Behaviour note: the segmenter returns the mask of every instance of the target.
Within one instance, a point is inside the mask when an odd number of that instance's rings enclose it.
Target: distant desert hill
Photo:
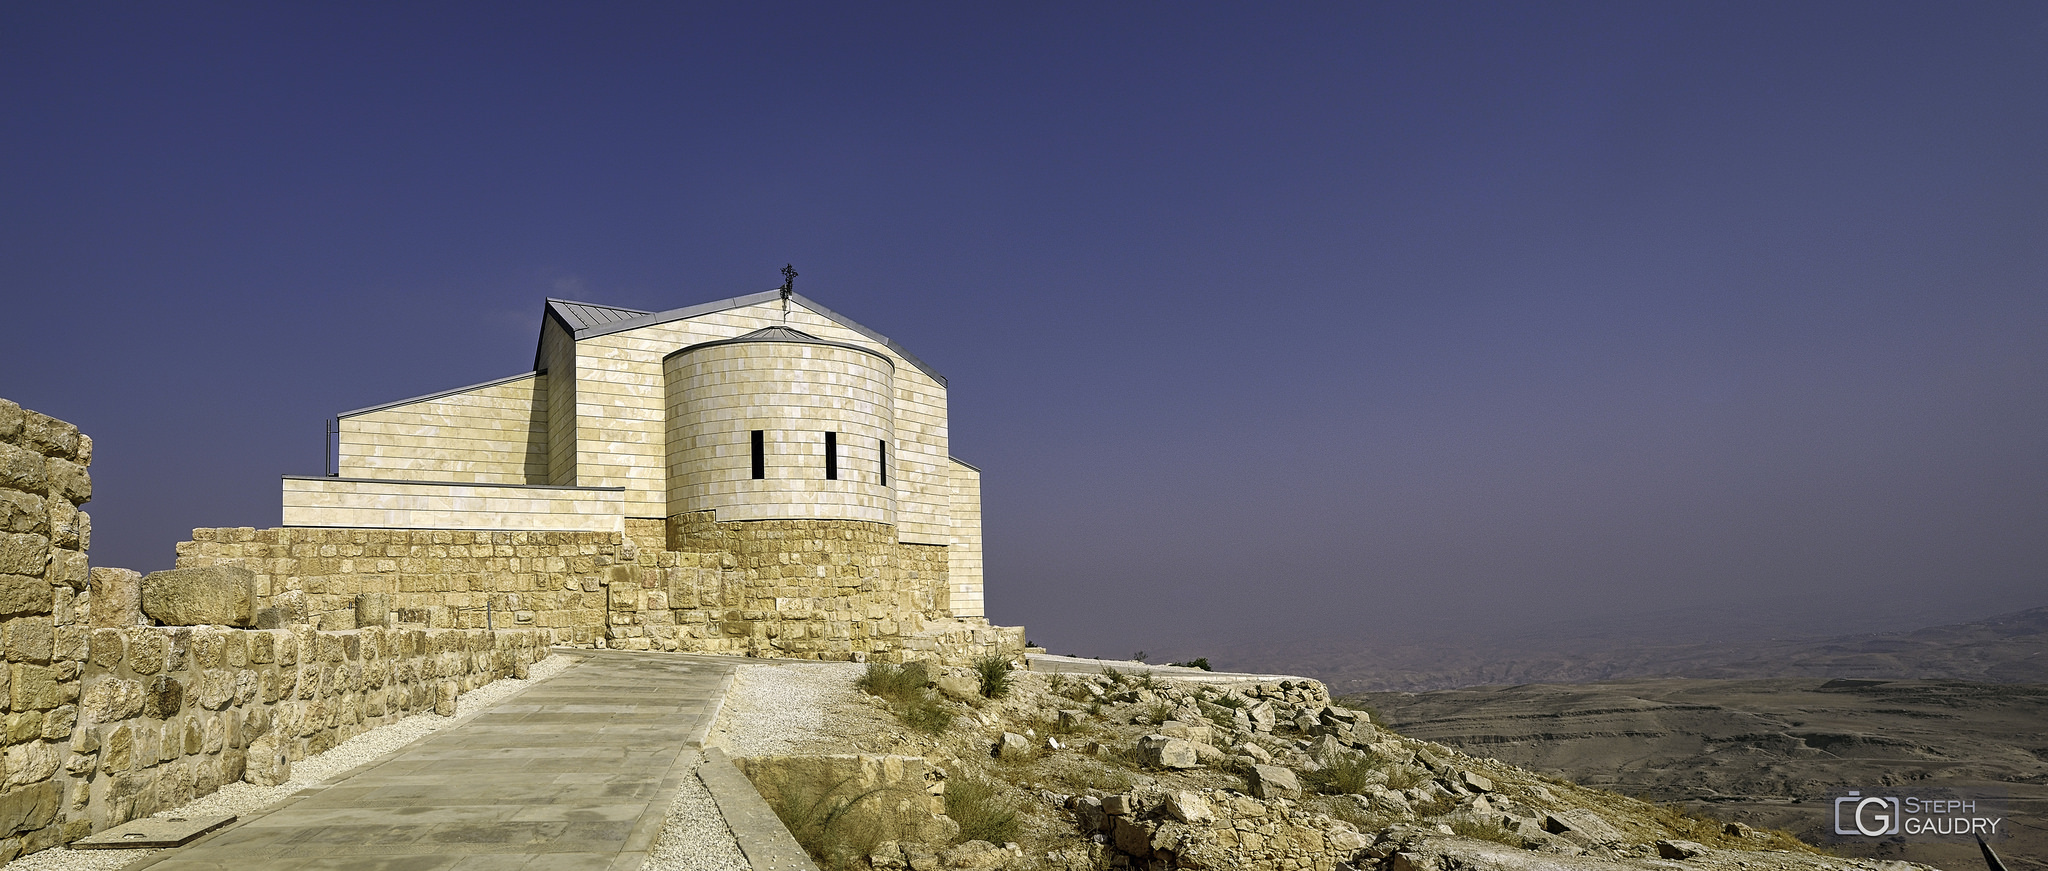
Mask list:
[[[1576,626],[1506,638],[1476,634],[1422,642],[1306,640],[1225,648],[1210,656],[1220,669],[1294,673],[1320,678],[1335,692],[1420,691],[1466,686],[1589,682],[1641,677],[1678,677],[1722,679],[1813,678],[1954,680],[1984,683],[2048,683],[2048,606],[1985,619],[1902,632],[1791,639],[1667,641],[1658,629],[1585,631]]]
[[[1652,801],[1680,803],[1725,819],[1788,830],[1813,843],[1828,844],[1829,797],[1854,789],[1915,794],[2003,795],[2013,837],[1998,846],[2011,869],[2048,868],[2048,686],[1951,681],[1788,678],[1756,680],[1656,678],[1574,685],[1542,684],[1441,690],[1423,693],[1363,693],[1346,697],[1347,703],[1375,710],[1383,721],[1404,734]],[[1850,855],[1903,859],[1954,869],[1981,868],[1972,842],[1948,844],[1851,842],[1832,846]],[[1802,668],[1840,661],[1878,666],[1896,652],[1919,649],[1892,639],[1852,652],[1816,651]],[[1920,640],[1980,637],[1978,631],[1947,627],[1902,636]],[[2002,619],[1967,626],[2013,625]]]

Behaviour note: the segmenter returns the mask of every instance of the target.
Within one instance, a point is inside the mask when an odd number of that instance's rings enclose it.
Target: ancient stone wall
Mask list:
[[[85,647],[85,593],[91,518],[77,507],[90,499],[92,442],[73,426],[0,398],[0,634],[4,634],[6,664],[0,671],[0,702],[5,704],[4,757],[4,779],[0,779],[0,861],[57,843],[63,838],[66,779],[60,774],[77,714],[78,684]]]
[[[262,607],[286,616],[299,609],[310,624],[329,630],[356,628],[356,598],[363,594],[386,594],[397,621],[441,628],[529,627],[550,629],[555,642],[585,645],[603,636],[606,570],[619,563],[622,539],[618,532],[507,532],[314,528],[194,529],[192,541],[178,544],[178,568],[233,564],[254,571]]]
[[[260,610],[282,620],[297,612],[325,630],[355,627],[357,596],[384,594],[398,621],[452,629],[507,625],[547,629],[554,643],[840,660],[872,657],[883,662],[930,655],[953,660],[1022,648],[1021,629],[992,627],[982,619],[946,620],[948,553],[946,547],[899,543],[890,524],[828,520],[717,522],[712,512],[697,512],[662,521],[630,521],[623,533],[325,529],[200,529],[179,548],[179,568],[234,564],[256,573]]]
[[[247,630],[222,627],[130,627],[93,629],[66,773],[77,780],[66,814],[79,836],[182,804],[244,778],[246,766],[267,764],[267,755],[281,754],[293,760],[324,751],[356,735],[411,714],[435,711],[451,715],[456,696],[500,678],[525,676],[528,665],[548,656],[546,632],[535,629],[468,630],[376,627],[328,632],[308,628]]]

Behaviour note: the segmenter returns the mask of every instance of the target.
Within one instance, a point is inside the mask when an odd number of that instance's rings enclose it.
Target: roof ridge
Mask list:
[[[628,312],[639,314],[653,314],[653,311],[636,309],[620,306],[559,298],[548,297],[544,298],[547,303],[559,303],[609,309],[617,311]]]

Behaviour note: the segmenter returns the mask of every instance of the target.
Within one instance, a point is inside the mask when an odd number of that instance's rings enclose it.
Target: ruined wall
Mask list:
[[[946,620],[948,555],[946,547],[898,543],[890,524],[813,520],[717,522],[711,512],[695,512],[664,522],[631,520],[625,533],[497,532],[366,529],[200,529],[179,548],[179,568],[232,564],[256,572],[260,609],[281,615],[300,613],[322,629],[353,628],[357,595],[385,594],[399,621],[448,628],[514,626],[547,629],[554,643],[837,660],[931,656],[955,659],[1022,648],[1021,630],[990,627],[982,620]]]
[[[603,636],[606,570],[619,562],[623,537],[617,532],[534,532],[310,528],[195,528],[192,541],[178,544],[178,568],[233,564],[254,571],[261,607],[288,613],[299,608],[312,625],[331,630],[355,628],[356,596],[367,593],[387,594],[398,621],[439,628],[528,627],[549,629],[555,642],[585,644]]]
[[[411,714],[436,711],[451,715],[456,696],[500,678],[525,676],[528,665],[548,656],[546,633],[535,629],[467,630],[380,627],[332,632],[309,629],[248,630],[217,627],[130,627],[93,629],[67,773],[77,781],[67,814],[79,836],[182,804],[243,778],[252,756],[281,753],[294,760],[327,750],[356,735]]]
[[[5,704],[4,757],[4,779],[0,779],[0,861],[61,842],[66,830],[62,813],[69,783],[59,767],[70,748],[86,629],[83,609],[91,518],[77,507],[89,500],[92,441],[71,425],[0,399],[0,634],[4,634],[6,664],[0,671],[0,702]]]

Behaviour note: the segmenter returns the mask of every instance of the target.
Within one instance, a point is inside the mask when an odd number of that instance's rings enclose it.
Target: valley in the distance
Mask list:
[[[1852,789],[1887,795],[1952,793],[1999,799],[2012,837],[1993,843],[2009,868],[2048,869],[2048,607],[1976,621],[1896,633],[1725,643],[1571,634],[1553,645],[1468,639],[1347,649],[1323,645],[1307,655],[1277,648],[1239,650],[1217,658],[1232,668],[1283,670],[1282,658],[1405,734],[1641,798],[1680,804],[1732,821],[1785,830],[1846,855],[1909,860],[1960,871],[1985,867],[1974,843],[1832,838],[1832,798]]]

